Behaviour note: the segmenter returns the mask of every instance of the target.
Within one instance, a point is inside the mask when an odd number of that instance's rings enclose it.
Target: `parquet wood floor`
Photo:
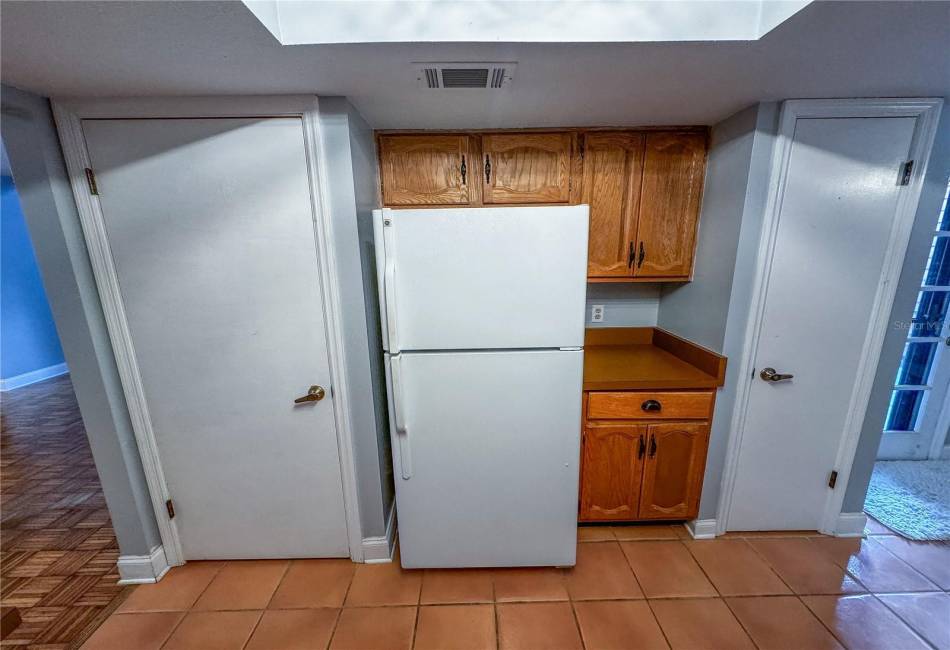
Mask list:
[[[23,621],[9,637],[0,643],[4,647],[23,647],[40,650],[68,649],[85,636],[85,630],[104,614],[124,588],[118,585],[117,560],[119,551],[69,376],[65,375],[0,395],[0,575],[0,600],[3,606],[17,606]]]

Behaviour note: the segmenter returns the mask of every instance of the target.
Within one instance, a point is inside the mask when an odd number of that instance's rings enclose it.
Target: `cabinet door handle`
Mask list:
[[[643,434],[640,434],[639,437],[638,456],[639,460],[643,458],[646,450],[646,446]]]
[[[629,242],[628,257],[628,267],[632,267],[635,260],[635,245],[633,241]]]
[[[639,245],[639,252],[637,265],[638,270],[642,265],[645,255],[645,249],[642,240]]]
[[[489,154],[485,154],[485,180],[486,184],[490,184],[491,174],[491,165],[490,158]]]
[[[649,454],[650,458],[655,458],[657,451],[657,446],[655,436],[654,434],[651,434],[650,439],[650,450]]]
[[[460,172],[461,176],[461,184],[466,185],[467,168],[465,155],[462,155],[461,158]]]

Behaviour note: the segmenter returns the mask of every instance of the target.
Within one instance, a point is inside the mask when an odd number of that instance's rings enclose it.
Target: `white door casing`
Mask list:
[[[83,170],[91,165],[84,140],[83,119],[142,118],[255,117],[257,122],[267,122],[267,117],[293,119],[296,143],[291,157],[301,164],[295,180],[303,183],[307,203],[306,228],[296,233],[309,249],[309,292],[324,299],[313,312],[325,320],[328,342],[322,349],[327,388],[333,387],[333,404],[329,398],[319,404],[332,413],[330,426],[337,431],[321,444],[339,447],[339,453],[326,468],[330,475],[336,474],[334,499],[339,503],[333,555],[348,554],[358,562],[362,554],[350,425],[347,415],[348,390],[342,355],[340,308],[330,222],[326,217],[326,188],[322,186],[323,173],[316,98],[309,96],[239,98],[173,98],[72,101],[53,104],[70,178],[129,408],[138,447],[168,563],[173,565],[184,562],[176,521],[182,521],[182,515],[170,520],[164,512],[169,492],[143,383],[107,232],[106,223],[98,197],[90,195]],[[241,160],[247,169],[238,170],[255,181],[267,182],[262,175],[254,175],[259,161],[250,150]],[[296,385],[285,403],[289,404],[302,391]],[[318,507],[317,496],[309,494],[311,509]],[[270,553],[297,554],[285,548]],[[342,474],[342,502],[340,498],[340,478]],[[300,383],[322,383],[310,379]],[[260,239],[262,247],[271,245]]]
[[[769,199],[760,244],[746,342],[740,362],[740,378],[719,508],[719,530],[806,528],[834,532],[883,339],[933,137],[941,100],[798,100],[785,102],[773,160]],[[763,367],[796,375],[792,381],[769,384],[758,377]],[[898,186],[901,164],[909,158],[917,161],[908,185]],[[839,472],[836,490],[826,487],[831,470]]]

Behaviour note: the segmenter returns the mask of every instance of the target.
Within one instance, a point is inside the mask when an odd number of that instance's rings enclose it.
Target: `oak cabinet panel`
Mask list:
[[[713,406],[714,394],[709,391],[598,391],[589,392],[587,418],[594,419],[703,419],[708,418]]]
[[[471,186],[473,178],[469,135],[384,135],[379,138],[380,171],[383,203],[390,206],[467,205],[473,201]]]
[[[705,135],[697,133],[654,132],[646,135],[637,236],[635,277],[664,279],[671,278],[688,279],[692,271],[696,234],[705,170]]]
[[[584,141],[583,186],[581,202],[590,205],[588,277],[631,277],[634,272],[634,249],[640,203],[640,193],[645,135],[634,132],[599,132],[586,135]]]
[[[417,207],[573,204],[590,205],[588,277],[591,282],[637,282],[688,281],[692,275],[697,228],[705,172],[706,132],[694,130],[569,130],[561,131],[523,131],[452,133],[381,133],[378,137],[382,204],[391,207]]]
[[[573,137],[571,133],[512,133],[483,135],[481,139],[482,155],[482,199],[485,204],[526,204],[567,203],[570,199],[571,158]]]
[[[649,438],[648,449],[644,463],[638,514],[640,519],[683,519],[693,517],[697,514],[705,464],[709,427],[707,423],[664,423],[651,425],[648,429]]]
[[[643,457],[646,451],[647,427],[635,425],[625,426],[595,426],[587,426],[584,434],[583,453],[583,469],[580,502],[580,519],[585,521],[637,519]]]

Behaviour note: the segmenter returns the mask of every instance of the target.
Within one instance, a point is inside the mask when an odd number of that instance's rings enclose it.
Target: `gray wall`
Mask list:
[[[660,299],[661,285],[648,283],[641,284],[607,283],[588,283],[585,322],[587,327],[634,327],[655,326],[657,322],[657,315]],[[591,306],[596,305],[604,305],[604,321],[596,323],[591,322]]]
[[[767,199],[771,159],[778,126],[779,105],[775,103],[761,103],[757,107],[748,166],[748,177],[744,179],[745,193],[741,209],[742,213],[735,254],[734,274],[728,299],[728,307],[721,352],[729,359],[724,386],[719,390],[708,452],[704,489],[700,505],[699,519],[716,518],[723,470],[731,429],[731,423],[739,378],[739,358],[745,341],[760,234]]]
[[[740,225],[743,214],[758,106],[752,106],[712,127],[697,243],[693,282],[665,285],[659,302],[658,325],[715,351],[722,351],[736,259]]]
[[[685,285],[665,285],[659,302],[658,319],[659,326],[723,354],[729,359],[724,386],[718,392],[710,440],[699,519],[715,519],[738,379],[738,359],[744,340],[760,230],[766,202],[769,168],[777,125],[778,105],[761,103],[739,112],[712,127],[703,200],[700,219],[693,281]]]
[[[145,555],[161,543],[95,283],[47,99],[2,86],[3,141],[6,145],[30,235],[70,372],[73,385],[120,549],[122,555]]]
[[[929,162],[911,236],[889,320],[890,326],[886,334],[871,394],[843,504],[843,512],[862,512],[866,494],[881,438],[886,412],[908,330],[900,326],[901,322],[909,321],[914,308],[925,266],[931,246],[934,230],[950,176],[950,111],[945,104]]]
[[[351,392],[350,401],[360,516],[364,538],[383,535],[393,500],[393,483],[382,353],[371,210],[377,206],[377,166],[373,131],[344,97],[320,98],[320,115],[328,176],[330,212],[335,240],[334,245],[339,276],[344,326],[344,353]]]

